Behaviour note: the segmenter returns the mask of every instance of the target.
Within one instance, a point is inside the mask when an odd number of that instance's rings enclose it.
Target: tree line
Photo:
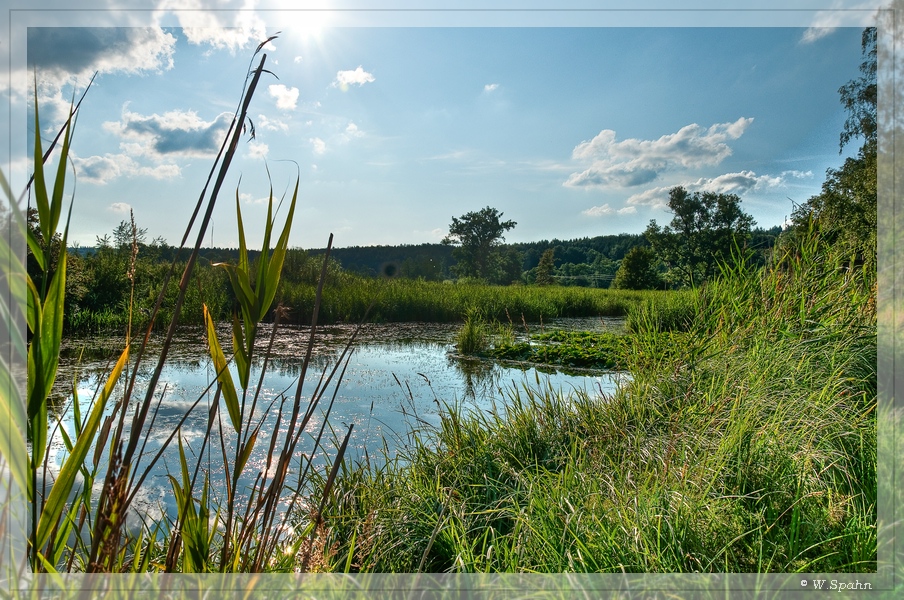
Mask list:
[[[790,248],[805,236],[817,236],[823,245],[839,248],[850,256],[849,264],[875,269],[877,226],[877,143],[876,30],[870,27],[863,32],[861,75],[838,90],[841,101],[849,114],[840,137],[840,151],[855,140],[863,140],[856,156],[848,157],[838,169],[829,169],[820,193],[797,205],[787,227],[760,228],[744,210],[738,195],[692,191],[677,186],[670,190],[668,206],[673,218],[664,226],[652,220],[643,233],[507,244],[504,235],[518,224],[490,206],[453,218],[443,243],[433,244],[338,248],[331,251],[330,273],[429,280],[433,281],[454,280],[492,284],[563,285],[628,289],[675,289],[699,286],[718,275],[721,264],[742,262],[755,267],[769,264],[774,247]],[[65,310],[77,321],[80,315],[112,315],[128,311],[130,301],[140,307],[156,297],[164,270],[180,259],[179,250],[160,238],[147,241],[147,231],[124,219],[110,234],[97,238],[94,248],[70,249]],[[222,269],[200,268],[194,293],[212,306],[227,314],[231,303]],[[286,258],[285,279],[299,283],[316,280],[324,249],[291,249]],[[238,249],[208,248],[201,251],[201,266],[236,261]],[[30,233],[37,248],[49,243],[55,248],[50,260],[59,253],[60,240],[41,240],[34,209],[27,214]],[[41,278],[29,243],[28,270],[34,278]]]

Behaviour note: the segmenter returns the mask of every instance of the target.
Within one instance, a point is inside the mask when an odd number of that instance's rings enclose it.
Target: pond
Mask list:
[[[353,424],[346,459],[382,461],[410,443],[410,431],[439,425],[441,412],[458,405],[467,410],[500,410],[511,390],[524,385],[548,385],[566,392],[577,388],[591,394],[614,393],[622,374],[607,372],[568,373],[526,365],[505,364],[457,356],[453,352],[458,324],[367,324],[358,333],[340,385],[331,385],[306,427],[295,454],[300,462],[308,459],[322,430],[321,447],[315,455],[314,464],[323,464],[325,454],[331,462],[341,439]],[[215,372],[201,330],[182,330],[159,379],[155,422],[146,439],[139,470],[144,469],[184,418],[180,432],[190,466],[199,458],[215,489],[222,488],[226,477],[218,435],[204,444],[208,428],[208,410],[214,399]],[[253,419],[262,424],[256,448],[245,469],[244,487],[252,485],[256,476],[267,471],[267,448],[272,436],[286,436],[288,418],[278,418],[279,399],[288,398],[286,406],[291,406],[309,336],[308,327],[289,327],[278,330]],[[56,393],[56,411],[62,425],[72,432],[72,385],[74,380],[82,412],[84,416],[113,356],[121,349],[122,339],[105,337],[69,341],[63,349]],[[319,328],[312,359],[302,388],[303,408],[322,374],[331,372],[355,327],[339,325]],[[146,513],[171,512],[172,490],[166,474],[179,475],[178,443],[174,440],[148,474],[138,502]],[[563,319],[545,324],[542,329],[615,330],[623,327],[623,319]],[[137,386],[146,385],[156,361],[154,342],[138,373]],[[64,448],[58,434],[50,446],[60,461]],[[232,336],[226,325],[217,332],[220,340],[227,348]],[[267,325],[259,335],[261,353],[271,334]],[[538,325],[515,332],[523,338],[542,330]],[[258,381],[262,364],[259,360],[252,372],[252,381]],[[234,446],[234,432],[225,444],[229,457]],[[123,396],[124,382],[118,386],[114,401]],[[226,430],[228,419],[224,410],[221,417]],[[143,389],[132,398],[143,398]]]

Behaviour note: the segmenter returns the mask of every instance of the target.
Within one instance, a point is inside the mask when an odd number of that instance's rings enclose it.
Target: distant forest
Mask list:
[[[524,243],[503,244],[500,250],[519,253],[521,257],[521,270],[527,283],[531,283],[542,254],[550,248],[554,251],[554,279],[561,285],[608,288],[626,254],[634,247],[649,245],[643,233],[633,234],[618,234],[566,240],[555,239]],[[450,268],[457,262],[452,256],[453,246],[435,243],[429,244],[389,246],[357,246],[331,249],[331,256],[338,261],[345,270],[369,276],[383,275],[439,281],[454,278]],[[782,230],[779,225],[768,229],[756,228],[751,231],[750,245],[762,263]],[[322,255],[326,250],[321,248],[307,251],[313,256]]]
[[[526,283],[533,283],[537,267],[544,252],[552,248],[554,259],[553,277],[558,285],[609,288],[625,255],[634,247],[650,245],[643,233],[633,234],[618,234],[563,240],[555,239],[524,243],[503,244],[500,248],[501,252],[515,253],[520,260],[522,280]],[[440,281],[454,278],[451,268],[457,263],[452,254],[454,247],[439,243],[421,244],[358,246],[331,249],[331,257],[346,271],[367,276],[383,276]],[[779,225],[768,229],[756,228],[751,230],[749,247],[755,251],[755,261],[763,263],[782,230]],[[201,248],[200,254],[204,262],[235,262],[238,256],[237,248]],[[165,261],[172,260],[177,248],[163,244],[146,248],[141,254]],[[74,251],[84,256],[95,252],[96,248],[81,247]],[[311,257],[322,256],[326,248],[306,250]],[[254,258],[257,254],[253,251],[249,253]]]

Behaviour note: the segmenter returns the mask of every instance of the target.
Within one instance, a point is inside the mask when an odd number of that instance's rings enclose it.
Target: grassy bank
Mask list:
[[[851,270],[815,240],[788,254],[771,271],[732,270],[693,296],[693,320],[670,321],[651,303],[633,312],[625,356],[634,380],[609,398],[537,387],[510,390],[506,406],[491,414],[446,406],[440,428],[416,431],[418,442],[399,458],[350,470],[330,496],[320,543],[326,569],[362,571],[565,571],[860,572],[876,570],[876,346],[874,274]],[[662,352],[662,330],[686,329],[685,342]]]

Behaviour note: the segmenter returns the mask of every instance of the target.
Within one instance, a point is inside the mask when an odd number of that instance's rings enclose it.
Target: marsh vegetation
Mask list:
[[[539,284],[491,285],[486,274],[495,266],[518,263],[496,243],[462,267],[462,282],[363,277],[348,272],[330,258],[331,239],[323,257],[288,248],[297,196],[280,205],[271,198],[260,253],[248,251],[238,202],[235,214],[241,242],[233,260],[200,266],[201,243],[266,60],[265,54],[251,73],[215,168],[183,238],[197,241],[163,257],[161,245],[141,244],[141,229],[131,220],[118,246],[100,247],[92,257],[68,256],[64,195],[73,123],[65,123],[55,171],[35,123],[33,214],[15,220],[31,251],[19,282],[26,298],[28,390],[5,408],[23,413],[24,432],[7,423],[2,432],[26,468],[11,471],[29,499],[28,568],[34,571],[135,572],[343,571],[348,572],[673,572],[875,572],[877,565],[877,279],[874,249],[842,235],[837,226],[843,179],[855,172],[857,213],[868,221],[869,157],[875,153],[875,130],[847,131],[867,138],[859,158],[829,176],[822,200],[812,200],[767,256],[756,257],[743,243],[750,231],[744,215],[729,211],[732,236],[714,219],[720,250],[705,252],[707,234],[650,227],[651,252],[637,252],[620,281],[655,280],[658,290],[611,290],[558,286],[545,271]],[[625,371],[631,375],[613,389],[555,386],[539,376],[507,386],[486,405],[433,396],[434,418],[408,421],[404,445],[351,452],[360,419],[335,420],[334,408],[366,321],[463,323],[454,342],[459,354],[546,366]],[[69,412],[52,405],[64,337],[110,329],[122,331],[121,343],[86,400],[76,388]],[[180,328],[188,324],[205,337],[198,359],[211,367],[207,386],[167,415],[169,392],[163,378]],[[624,331],[560,332],[546,326],[555,318],[624,316]],[[163,463],[171,510],[135,517],[138,501]],[[323,354],[319,341],[326,323],[345,323],[342,342]],[[695,197],[675,191],[676,198],[709,210],[733,199]],[[121,290],[110,304],[92,290],[101,282]],[[291,362],[290,381],[272,385],[269,376]],[[302,323],[307,327],[287,345],[284,333]],[[697,240],[690,255],[675,240]]]

